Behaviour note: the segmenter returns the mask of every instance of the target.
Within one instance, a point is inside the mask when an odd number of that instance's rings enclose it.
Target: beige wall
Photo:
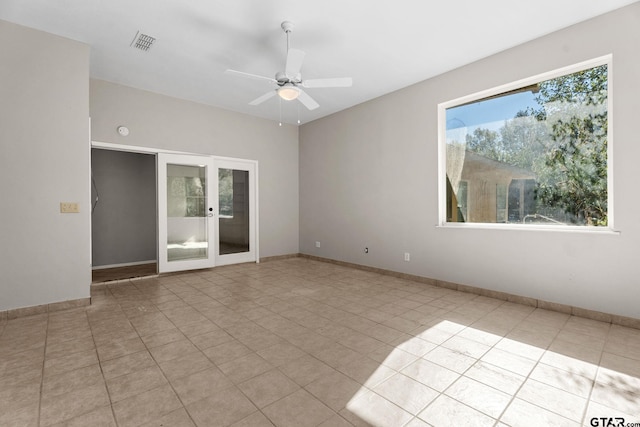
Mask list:
[[[0,217],[0,311],[10,309],[89,297],[90,269],[89,200],[90,158],[89,113],[89,47],[80,43],[6,22],[0,20],[0,190],[2,210]],[[60,214],[59,202],[77,202],[81,211],[77,214]]]
[[[259,164],[260,257],[298,253],[298,127],[286,125],[280,126],[275,122],[249,116],[99,80],[90,80],[90,106],[93,141],[172,150],[256,160]],[[130,131],[129,137],[121,137],[116,130],[119,125],[126,125]]]
[[[637,127],[640,99],[638,43],[640,36],[640,2],[560,31],[410,87],[302,126],[300,132],[300,248],[303,253],[403,272],[626,316],[640,317],[640,290],[637,267],[640,250],[640,201],[637,190],[637,162],[640,157]],[[483,229],[458,229],[438,227],[438,191],[437,104],[607,54],[613,54],[611,77],[613,100],[614,225],[620,234],[603,234]],[[403,262],[403,252],[411,252],[411,262]],[[321,248],[315,248],[315,241],[321,241]],[[425,56],[425,61],[437,61]]]

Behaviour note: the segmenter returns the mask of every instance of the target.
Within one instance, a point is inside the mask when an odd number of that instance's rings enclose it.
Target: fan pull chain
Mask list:
[[[281,128],[282,124],[282,100],[279,96],[279,125]]]

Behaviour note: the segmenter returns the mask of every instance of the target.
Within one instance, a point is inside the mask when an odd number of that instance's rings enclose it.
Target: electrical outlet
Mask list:
[[[315,247],[318,248],[322,247],[321,246],[321,245],[320,241],[316,241],[315,243]]]
[[[404,260],[405,262],[409,262],[410,260],[410,253],[406,252],[404,254]]]
[[[79,213],[79,207],[78,203],[74,202],[60,202],[60,213]]]

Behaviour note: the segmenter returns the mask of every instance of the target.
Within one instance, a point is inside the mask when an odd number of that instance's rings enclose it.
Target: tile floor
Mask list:
[[[130,281],[94,291],[92,306],[0,322],[0,426],[293,426],[482,426],[591,425],[591,417],[623,417],[627,423],[640,423],[640,330],[622,327],[306,259],[296,258]]]

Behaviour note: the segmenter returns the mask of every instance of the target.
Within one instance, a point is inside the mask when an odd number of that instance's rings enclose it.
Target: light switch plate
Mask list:
[[[79,213],[79,207],[78,203],[74,202],[60,202],[60,213]]]

